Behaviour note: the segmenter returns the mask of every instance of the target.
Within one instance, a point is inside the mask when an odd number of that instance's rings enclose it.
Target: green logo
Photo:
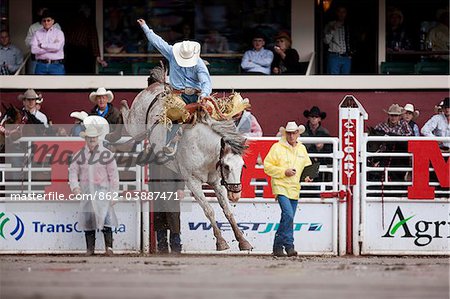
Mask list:
[[[16,222],[16,226],[15,227],[9,234],[17,241],[22,238],[23,235],[25,230],[23,222],[18,216],[14,214]],[[6,240],[5,233],[5,226],[10,220],[10,218],[6,216],[4,212],[0,212],[0,237],[1,237]]]

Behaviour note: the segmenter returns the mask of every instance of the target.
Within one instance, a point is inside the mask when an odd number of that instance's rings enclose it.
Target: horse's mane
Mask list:
[[[246,139],[243,135],[238,132],[234,123],[232,120],[217,121],[211,118],[208,113],[203,113],[201,118],[198,119],[200,123],[203,123],[209,126],[216,133],[223,138],[224,142],[230,146],[232,151],[234,154],[243,155],[248,147],[245,143],[246,143]]]

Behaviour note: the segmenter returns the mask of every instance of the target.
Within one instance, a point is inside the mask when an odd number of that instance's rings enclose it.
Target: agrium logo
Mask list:
[[[272,231],[277,231],[280,223],[267,223],[263,222],[259,223],[255,222],[241,222],[237,223],[238,227],[243,231],[253,231],[261,234],[268,233]],[[299,231],[303,230],[310,231],[321,231],[323,224],[321,223],[294,223],[294,231]],[[189,230],[193,231],[200,230],[211,230],[212,227],[210,223],[204,222],[189,222]],[[218,227],[223,231],[231,231],[231,225],[227,222],[217,222]]]
[[[414,239],[414,245],[421,247],[429,245],[433,239],[441,239],[445,237],[440,233],[448,231],[450,222],[442,220],[443,221],[431,221],[419,220],[415,222],[413,221],[417,220],[416,215],[409,215],[405,216],[399,206],[398,206],[386,233],[381,237],[386,238],[393,238],[399,236],[402,238],[409,238]],[[444,238],[450,238],[448,235]]]
[[[23,222],[15,213],[14,216],[14,220],[12,220],[8,217],[6,215],[4,212],[0,212],[0,237],[1,237],[6,240],[7,238],[6,236],[5,238],[5,231],[9,232],[9,234],[10,235],[17,241],[21,239],[25,231]],[[15,225],[14,227],[14,223],[15,221]],[[12,229],[10,228],[15,227]],[[7,236],[8,234],[8,233],[6,233]]]

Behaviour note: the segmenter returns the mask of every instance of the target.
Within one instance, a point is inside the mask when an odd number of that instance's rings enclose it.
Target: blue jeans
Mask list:
[[[275,235],[273,247],[274,251],[283,249],[283,247],[287,250],[295,247],[294,246],[293,223],[296,211],[298,200],[294,200],[290,199],[283,195],[277,195],[277,200],[280,206],[281,210],[281,218],[278,229]]]
[[[182,95],[181,93],[181,97],[186,104],[195,103],[198,101],[199,96],[197,94],[189,95],[183,93]]]
[[[64,75],[65,71],[64,64],[58,63],[49,64],[45,63],[38,62],[36,63],[35,74],[38,75]]]
[[[329,53],[328,54],[327,74],[350,74],[351,68],[351,57],[345,56],[340,56],[339,54]]]

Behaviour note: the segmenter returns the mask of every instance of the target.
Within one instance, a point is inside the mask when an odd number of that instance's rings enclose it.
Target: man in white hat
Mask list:
[[[388,120],[380,123],[375,126],[373,130],[384,133],[385,135],[400,136],[413,136],[413,132],[411,128],[406,121],[402,120],[402,115],[404,111],[403,107],[402,107],[397,104],[392,104],[387,111],[383,110],[388,114]]]
[[[70,117],[74,118],[74,125],[71,129],[70,134],[70,136],[80,136],[80,133],[85,130],[85,128],[83,124],[83,120],[89,115],[84,111],[79,112],[75,111],[70,114]]]
[[[23,110],[25,110],[36,117],[39,121],[43,123],[46,128],[48,128],[49,127],[48,120],[47,116],[39,110],[37,106],[37,102],[42,103],[43,99],[41,94],[37,94],[34,89],[28,89],[22,94],[18,96],[18,100],[21,100],[23,104]]]
[[[169,77],[171,86],[180,93],[183,100],[186,104],[197,102],[199,97],[208,97],[212,92],[210,75],[206,65],[200,57],[201,47],[199,43],[194,41],[185,41],[170,45],[150,29],[144,19],[138,19],[137,21],[143,30],[150,43],[169,61],[170,73]]]
[[[407,122],[413,131],[415,137],[416,136],[420,136],[420,133],[419,128],[417,124],[414,120],[415,119],[420,115],[419,111],[414,109],[414,105],[409,103],[405,105],[404,108],[403,120]]]
[[[79,135],[85,138],[86,145],[78,152],[74,156],[69,168],[69,183],[72,193],[76,195],[75,199],[80,199],[80,207],[79,220],[80,228],[84,230],[85,234],[87,249],[87,255],[93,255],[95,248],[95,234],[97,229],[102,230],[104,235],[106,254],[111,256],[113,246],[112,227],[117,227],[117,218],[113,206],[113,200],[117,199],[119,188],[119,177],[117,165],[112,152],[105,148],[99,140],[99,136],[103,133],[95,126],[88,126],[86,130]]]
[[[285,250],[288,256],[296,256],[297,252],[294,247],[293,223],[298,202],[300,190],[300,179],[304,168],[312,164],[307,152],[306,147],[298,141],[298,137],[306,130],[303,125],[299,126],[293,121],[287,124],[286,128],[281,128],[282,137],[277,143],[273,144],[269,152],[264,160],[264,172],[271,177],[272,190],[281,208],[281,217],[280,224],[275,236],[273,247],[273,256],[285,256],[283,249]],[[311,181],[309,177],[305,177],[306,182]]]
[[[123,121],[122,115],[120,111],[111,104],[114,98],[113,93],[109,90],[107,90],[103,87],[99,87],[95,92],[91,92],[89,96],[89,100],[95,105],[91,111],[89,115],[97,115],[102,117],[106,119],[110,125],[110,133],[105,136],[105,139],[110,142],[115,142],[120,139],[122,135]]]
[[[432,137],[432,136],[445,137],[450,137],[450,97],[446,97],[442,102],[441,106],[442,108],[442,113],[437,114],[431,117],[425,124],[421,129],[421,133],[425,136]],[[450,142],[441,142],[440,146],[443,151],[450,151]]]

